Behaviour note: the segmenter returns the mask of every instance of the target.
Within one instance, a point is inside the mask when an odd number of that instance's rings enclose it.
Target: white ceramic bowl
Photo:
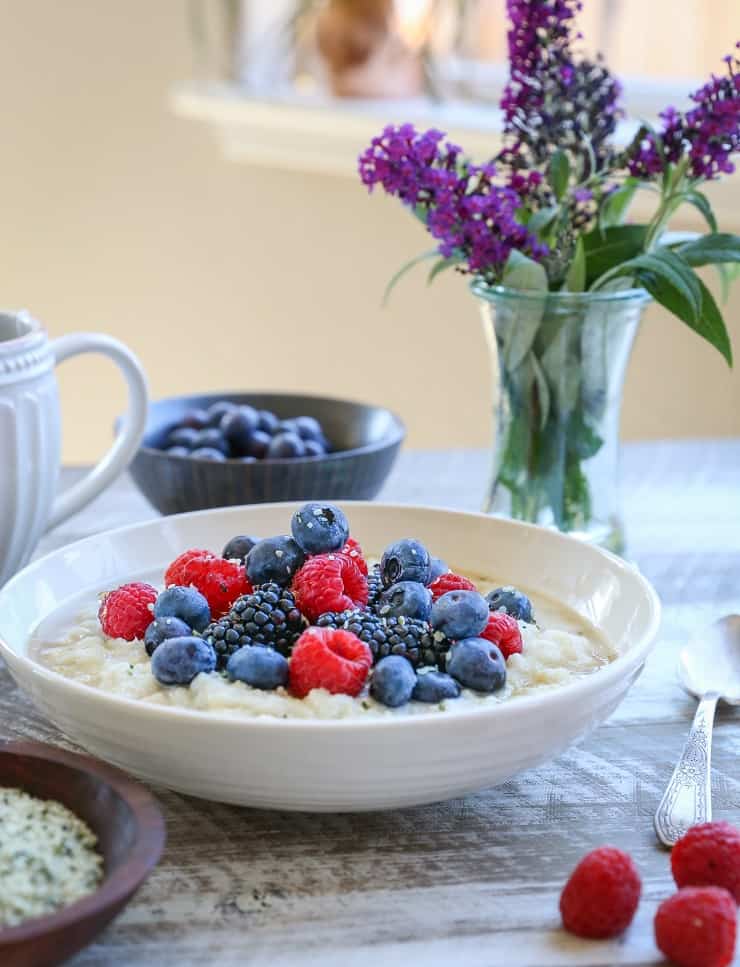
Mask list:
[[[487,516],[424,508],[344,502],[355,536],[373,553],[401,536],[417,536],[455,568],[499,578],[560,600],[599,627],[619,651],[621,657],[589,676],[557,688],[468,711],[364,720],[243,719],[152,705],[113,696],[63,678],[27,657],[28,637],[39,621],[82,591],[92,594],[135,578],[151,578],[187,547],[208,547],[218,551],[234,533],[285,534],[294,503],[220,509],[171,517],[98,535],[55,552],[27,567],[0,590],[0,652],[15,678],[42,711],[72,739],[91,752],[145,779],[195,796],[258,807],[316,811],[356,811],[421,804],[458,796],[504,781],[557,755],[611,714],[639,674],[656,635],[661,610],[654,590],[634,568],[608,553],[556,533]]]

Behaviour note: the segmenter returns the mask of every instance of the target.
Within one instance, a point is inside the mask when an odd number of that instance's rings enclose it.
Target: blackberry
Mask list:
[[[293,594],[272,582],[268,582],[252,593],[238,598],[227,615],[209,625],[203,633],[203,638],[213,645],[217,655],[219,669],[224,668],[230,656],[244,645],[251,644],[268,646],[288,657],[296,641],[306,626],[305,619],[296,606]]]
[[[367,581],[368,587],[368,601],[367,608],[374,609],[380,595],[384,589],[380,573],[380,564],[375,564],[368,573]]]
[[[363,610],[340,612],[327,612],[316,621],[318,626],[351,631],[370,647],[375,663],[392,654],[405,656],[415,668],[431,666],[444,670],[446,655],[452,642],[443,635],[433,632],[428,623],[417,619],[403,618],[383,619],[369,611]]]

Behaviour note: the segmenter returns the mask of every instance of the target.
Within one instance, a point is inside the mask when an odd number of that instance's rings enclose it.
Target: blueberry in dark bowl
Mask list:
[[[174,446],[172,447],[168,447],[165,452],[170,456],[181,457],[188,457],[191,455],[191,451],[187,448],[183,446]]]
[[[193,409],[186,412],[180,421],[180,426],[191,428],[198,430],[204,429],[208,426],[209,420],[208,412],[204,409]]]
[[[239,406],[235,403],[224,400],[219,400],[209,406],[207,410],[208,420],[208,426],[214,428],[218,428],[223,420],[224,416],[237,410]]]
[[[195,460],[206,460],[218,462],[227,460],[223,452],[213,447],[197,447],[195,450],[189,451],[187,455],[191,457]]]
[[[261,431],[266,433],[270,436],[275,434],[281,421],[276,414],[269,410],[258,410],[258,424],[257,428]]]
[[[220,430],[216,428],[208,428],[203,430],[199,431],[193,445],[192,449],[210,448],[220,450],[225,457],[229,452],[229,446]]]
[[[252,407],[242,406],[224,416],[221,421],[220,430],[230,449],[230,455],[236,457],[250,455],[250,444],[253,434],[257,428],[258,419],[256,410]]]
[[[325,456],[328,452],[326,447],[323,444],[316,440],[309,439],[304,441],[305,457],[318,457]]]
[[[305,443],[295,431],[287,430],[278,433],[272,438],[268,447],[266,456],[269,458],[280,459],[300,458],[305,456]]]
[[[168,436],[168,446],[182,446],[190,450],[199,445],[199,430],[186,426],[179,426],[172,430]]]

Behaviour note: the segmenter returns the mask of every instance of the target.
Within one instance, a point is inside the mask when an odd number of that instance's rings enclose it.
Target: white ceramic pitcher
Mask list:
[[[147,404],[146,381],[140,365],[131,352],[117,341],[101,334],[71,334],[50,342],[40,324],[25,312],[0,313],[0,586],[28,560],[42,534],[79,510],[101,492],[125,468],[137,449],[145,425]],[[102,460],[77,484],[56,498],[61,446],[59,399],[54,367],[65,359],[87,352],[100,353],[112,359],[123,373],[129,388],[129,408],[117,439]]]

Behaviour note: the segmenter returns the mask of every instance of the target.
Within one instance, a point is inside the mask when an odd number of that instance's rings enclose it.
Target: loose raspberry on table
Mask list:
[[[309,558],[293,579],[292,589],[298,609],[313,623],[325,612],[340,612],[366,606],[368,599],[368,587],[367,580],[354,560],[342,553],[330,553]]]
[[[188,550],[178,557],[168,568],[165,574],[165,585],[194,586],[207,600],[214,620],[226,614],[236,599],[242,595],[252,593],[253,588],[247,576],[243,565],[235,561],[226,560],[206,550]]]
[[[353,538],[349,537],[341,552],[352,559],[357,565],[363,575],[368,576],[368,567],[364,557],[361,545]]]
[[[520,629],[517,620],[504,612],[491,612],[484,630],[480,633],[480,637],[484,638],[499,647],[506,660],[513,654],[521,653],[523,649],[523,643]]]
[[[717,887],[685,887],[663,902],[658,908],[654,922],[655,941],[659,949],[677,967],[726,967],[733,962],[736,938],[736,924],[737,910],[734,898],[727,890]]]
[[[333,694],[346,694],[354,697],[358,695],[366,682],[372,662],[372,655],[368,646],[349,631],[313,627],[305,631],[294,646],[289,665],[289,689],[297,698],[304,698],[312,689],[323,688]]]
[[[565,929],[578,936],[586,938],[608,938],[621,933],[631,922],[637,909],[641,892],[641,880],[636,867],[630,856],[617,848],[605,846],[588,853],[579,863],[571,875],[560,897],[560,910]]]
[[[453,590],[467,590],[476,591],[477,589],[474,583],[468,579],[451,571],[441,575],[434,581],[429,586],[434,601],[446,593]]]
[[[150,585],[140,582],[131,582],[103,595],[99,609],[98,615],[103,633],[108,637],[128,640],[143,639],[146,630],[153,619],[152,609],[157,597],[157,590]]]
[[[723,887],[734,896],[736,903],[740,903],[740,830],[728,822],[720,821],[701,824],[692,827],[675,845],[671,854],[671,867],[677,887],[694,886],[712,886]]]

